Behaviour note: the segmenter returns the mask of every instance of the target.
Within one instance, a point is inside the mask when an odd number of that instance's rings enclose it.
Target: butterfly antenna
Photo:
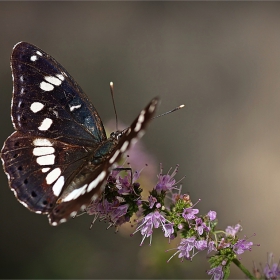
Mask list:
[[[118,118],[115,104],[114,97],[114,93],[113,82],[110,82],[110,90],[113,103],[114,110],[115,114],[116,122],[116,129],[118,132]]]
[[[184,107],[186,106],[183,104],[171,110],[159,115],[152,118],[153,119],[157,119],[155,118],[161,117],[168,114],[176,111],[183,108]]]

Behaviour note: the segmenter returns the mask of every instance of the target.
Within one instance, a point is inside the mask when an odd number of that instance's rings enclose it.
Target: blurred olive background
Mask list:
[[[279,224],[280,169],[280,3],[253,2],[0,2],[0,38],[1,130],[0,137],[2,143],[13,130],[10,118],[10,105],[12,93],[12,80],[9,65],[9,59],[13,45],[22,40],[35,44],[56,58],[72,75],[81,86],[95,105],[104,122],[114,118],[114,114],[109,89],[109,81],[114,81],[119,118],[128,125],[153,96],[160,96],[162,101],[158,112],[162,113],[184,103],[186,108],[178,112],[153,121],[143,140],[144,144],[157,163],[162,162],[167,170],[179,162],[180,168],[177,179],[187,175],[183,182],[184,192],[190,193],[193,201],[202,200],[198,206],[203,214],[211,210],[217,211],[220,229],[241,221],[244,229],[241,235],[258,234],[249,240],[262,245],[242,255],[242,262],[251,270],[253,261],[265,263],[267,252],[274,251],[277,262],[280,257]],[[181,262],[176,258],[166,264],[173,251],[165,253],[166,248],[176,248],[177,240],[168,246],[160,230],[154,235],[151,248],[148,240],[140,247],[141,236],[128,237],[132,229],[115,234],[114,229],[106,230],[106,224],[97,222],[92,230],[88,230],[92,217],[85,215],[57,227],[49,226],[46,216],[35,215],[18,203],[9,188],[5,173],[0,171],[1,189],[0,278],[209,278],[205,272],[208,268],[206,254],[199,253],[192,262]],[[244,278],[243,274],[233,266],[231,278]]]

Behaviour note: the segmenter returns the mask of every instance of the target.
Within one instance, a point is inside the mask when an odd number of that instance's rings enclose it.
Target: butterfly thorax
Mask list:
[[[98,165],[105,161],[110,155],[114,150],[119,141],[120,133],[120,132],[116,131],[118,132],[111,133],[110,138],[109,138],[106,140],[101,142],[99,146],[94,150],[92,158],[90,161],[93,165]]]

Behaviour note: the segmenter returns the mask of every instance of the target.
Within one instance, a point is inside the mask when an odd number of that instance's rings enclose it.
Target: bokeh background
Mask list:
[[[193,201],[202,200],[198,205],[202,214],[212,210],[217,211],[220,229],[241,222],[244,229],[242,233],[250,236],[256,233],[250,240],[261,245],[242,255],[242,261],[250,270],[254,262],[265,264],[267,252],[274,252],[276,261],[280,258],[279,223],[280,173],[280,3],[273,2],[62,2],[0,2],[0,82],[1,88],[0,117],[0,138],[1,144],[13,130],[10,118],[10,104],[12,92],[12,81],[9,66],[9,58],[14,44],[22,40],[35,44],[56,58],[72,75],[92,100],[105,123],[114,117],[108,82],[114,81],[119,118],[128,125],[152,97],[160,95],[162,101],[159,112],[164,112],[184,103],[186,108],[173,114],[153,121],[148,132],[143,139],[144,144],[157,163],[162,162],[166,170],[178,163],[180,167],[177,179],[187,175],[183,182],[184,192],[190,193]],[[129,236],[133,229],[115,234],[114,229],[106,230],[106,224],[97,222],[92,230],[88,230],[92,217],[85,215],[57,227],[50,227],[46,217],[31,213],[17,202],[9,188],[6,176],[1,169],[0,176],[0,214],[1,223],[0,238],[0,278],[209,278],[205,272],[208,268],[207,255],[199,253],[192,262],[180,262],[176,257],[167,265],[166,261],[172,252],[165,253],[166,248],[176,248],[176,240],[168,246],[160,231],[154,235],[151,248],[147,242],[140,248],[141,235]],[[243,274],[233,266],[231,278],[244,278]]]

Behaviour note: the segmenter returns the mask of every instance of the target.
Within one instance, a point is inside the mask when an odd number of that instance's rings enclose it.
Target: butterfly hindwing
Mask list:
[[[4,168],[9,177],[10,185],[11,188],[20,202],[32,211],[39,213],[50,213],[62,191],[67,185],[77,174],[84,165],[87,164],[88,150],[81,146],[76,146],[52,139],[40,138],[23,134],[20,132],[15,132],[7,139],[1,153],[4,164]]]

